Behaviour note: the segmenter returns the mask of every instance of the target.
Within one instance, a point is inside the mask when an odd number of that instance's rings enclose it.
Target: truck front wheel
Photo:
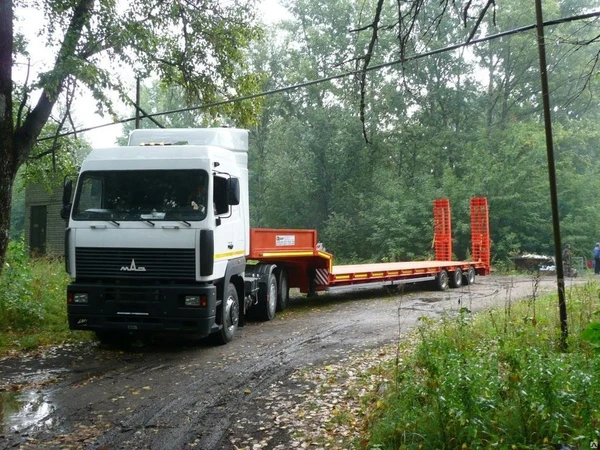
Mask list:
[[[235,286],[231,283],[229,283],[223,300],[218,309],[218,314],[220,314],[220,323],[221,327],[219,331],[216,335],[217,342],[221,344],[226,344],[232,340],[237,330],[239,322],[239,316],[240,312],[238,294]]]

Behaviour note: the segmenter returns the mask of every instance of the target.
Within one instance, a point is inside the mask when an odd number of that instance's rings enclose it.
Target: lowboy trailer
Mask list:
[[[451,213],[448,199],[438,199],[434,201],[434,240],[435,260],[347,265],[334,265],[334,255],[323,250],[318,240],[316,230],[276,229],[251,229],[249,259],[264,264],[270,263],[278,266],[279,294],[286,301],[289,287],[299,288],[300,292],[313,296],[318,292],[366,288],[381,286],[396,286],[409,283],[433,283],[438,290],[445,290],[475,283],[475,275],[488,275],[491,271],[489,224],[487,198],[471,198],[471,236],[472,240],[471,261],[452,261]]]

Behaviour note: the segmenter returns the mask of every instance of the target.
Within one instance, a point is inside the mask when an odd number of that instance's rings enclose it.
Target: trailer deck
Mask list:
[[[435,259],[423,261],[414,261],[345,265],[333,265],[333,254],[326,252],[317,239],[317,230],[271,229],[251,228],[249,259],[265,263],[275,263],[285,268],[290,287],[298,287],[301,292],[310,294],[320,291],[422,282],[438,280],[441,273],[450,278],[450,286],[455,287],[460,284],[461,275],[465,275],[465,281],[473,282],[474,274],[485,275],[490,274],[490,245],[487,200],[483,198],[473,198],[471,202],[471,215],[472,261],[452,261],[451,213],[448,199],[439,199],[434,201],[434,245]],[[472,278],[467,276],[471,272]]]

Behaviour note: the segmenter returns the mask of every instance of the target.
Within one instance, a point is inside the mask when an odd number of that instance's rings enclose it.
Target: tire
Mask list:
[[[285,268],[281,268],[279,272],[278,281],[278,291],[277,300],[276,311],[280,312],[285,310],[287,306],[289,299],[289,286],[288,273]]]
[[[449,277],[448,272],[444,269],[442,269],[438,274],[436,277],[435,281],[435,285],[438,291],[445,291],[448,289],[449,283]]]
[[[257,310],[258,319],[264,321],[269,321],[274,319],[276,313],[277,303],[277,280],[275,274],[270,272],[266,285],[261,285],[259,292],[259,296]]]
[[[463,279],[462,270],[458,267],[455,271],[451,272],[450,273],[449,284],[451,288],[459,288],[462,284]]]
[[[118,331],[97,330],[95,333],[96,337],[100,342],[102,344],[111,347],[127,347],[130,342],[130,338],[128,334],[124,332]]]
[[[240,312],[238,294],[235,286],[231,283],[229,283],[223,300],[217,311],[219,320],[220,330],[215,335],[216,342],[222,345],[232,341],[239,325],[239,320]]]
[[[470,266],[467,272],[463,274],[463,284],[466,285],[471,285],[475,283],[476,272],[474,268]]]

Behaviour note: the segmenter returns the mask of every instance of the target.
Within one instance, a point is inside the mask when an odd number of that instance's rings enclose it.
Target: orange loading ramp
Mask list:
[[[487,198],[472,198],[471,206],[472,261],[452,261],[451,211],[448,199],[438,199],[434,201],[434,242],[435,260],[333,266],[333,255],[325,251],[318,242],[316,230],[275,229],[254,228],[250,230],[250,250],[249,259],[267,263],[274,263],[288,271],[289,287],[297,287],[304,293],[352,287],[367,287],[379,284],[398,284],[433,280],[441,270],[452,272],[459,268],[464,272],[473,267],[478,275],[486,275],[490,273],[490,249],[489,226]]]

